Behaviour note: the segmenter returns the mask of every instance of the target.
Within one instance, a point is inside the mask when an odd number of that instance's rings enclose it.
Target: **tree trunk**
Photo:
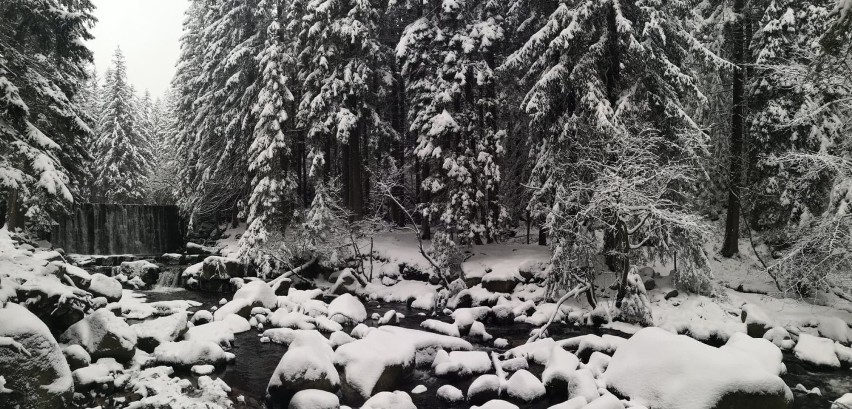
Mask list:
[[[431,239],[430,216],[426,213],[425,208],[424,209],[421,222],[421,239],[427,240]],[[431,197],[430,193],[428,189],[421,189],[421,193],[422,195],[421,200],[422,206],[428,207],[431,201]],[[422,180],[424,180],[428,177],[430,172],[428,162],[424,161],[422,164]]]
[[[8,192],[6,203],[6,225],[9,231],[12,232],[25,229],[25,212],[17,190],[12,189]]]
[[[630,247],[630,243],[628,229],[626,223],[620,220],[619,219],[616,238],[620,252],[618,259],[620,263],[619,267],[621,276],[615,304],[616,308],[621,308],[622,302],[626,294],[626,290],[630,265],[629,255]]]
[[[745,69],[743,65],[745,57],[745,41],[743,27],[744,22],[740,21],[733,24],[732,41],[733,41],[732,58],[733,62],[736,66],[733,73],[732,116],[730,143],[729,190],[724,242],[721,254],[725,257],[730,257],[738,253],[739,229],[741,210],[741,200],[744,118],[745,112],[744,95]],[[734,13],[741,16],[744,9],[745,0],[734,0]]]
[[[348,201],[349,207],[356,219],[363,218],[363,192],[362,169],[361,136],[362,125],[358,124],[354,132],[351,132],[348,143],[348,176],[347,176],[349,201]]]
[[[548,235],[548,229],[542,224],[539,229],[538,241],[538,245],[545,246],[547,245]]]

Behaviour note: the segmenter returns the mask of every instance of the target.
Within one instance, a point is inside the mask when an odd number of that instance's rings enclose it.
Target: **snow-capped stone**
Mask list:
[[[497,399],[494,399],[487,402],[480,406],[474,406],[470,409],[519,409],[518,406],[506,401]]]
[[[200,325],[208,323],[213,321],[213,315],[210,311],[204,310],[199,310],[194,313],[189,321],[196,325]]]
[[[533,342],[524,344],[509,350],[504,355],[509,358],[519,357],[523,357],[530,361],[534,362],[541,365],[546,365],[554,345],[557,343],[551,338],[544,338]]]
[[[764,333],[763,338],[768,340],[783,350],[790,350],[795,346],[795,342],[788,331],[782,327],[774,327]]]
[[[197,375],[208,375],[212,374],[215,370],[215,366],[208,364],[203,364],[199,365],[193,365],[190,369],[191,372]]]
[[[514,372],[521,369],[528,369],[529,365],[526,359],[522,357],[513,358],[500,362],[500,365],[504,371],[509,372]]]
[[[185,368],[190,368],[197,365],[222,365],[234,359],[234,354],[224,351],[219,345],[214,342],[208,341],[191,341],[185,340],[183,341],[163,343],[156,347],[152,355],[153,361],[158,364],[169,365]]]
[[[591,371],[594,375],[596,377],[600,376],[606,369],[611,359],[611,357],[600,352],[594,352],[590,357],[585,367]]]
[[[491,360],[487,352],[483,351],[453,351],[448,353],[443,350],[439,350],[435,357],[432,365],[436,375],[441,376],[448,376],[467,377],[471,375],[485,373],[491,370],[492,366]]]
[[[449,403],[453,403],[460,402],[464,400],[464,393],[457,388],[451,385],[444,385],[439,387],[436,393],[438,397],[444,401]]]
[[[421,327],[444,335],[456,337],[461,337],[459,329],[456,325],[452,323],[448,323],[433,319],[428,319],[423,321],[420,325]]]
[[[147,352],[151,352],[160,344],[177,340],[187,331],[187,316],[182,311],[168,316],[162,317],[132,325],[130,326],[136,334],[139,348]]]
[[[570,400],[577,397],[582,397],[591,402],[600,396],[597,385],[595,381],[594,374],[588,368],[582,368],[567,374],[567,395]]]
[[[407,393],[400,391],[389,392],[388,390],[383,392],[380,392],[370,398],[362,405],[361,409],[417,409],[411,398]]]
[[[482,404],[491,400],[499,398],[500,392],[500,380],[498,376],[493,374],[488,374],[484,375],[481,375],[472,382],[468,389],[467,396],[468,402],[472,405]]]
[[[158,281],[160,273],[160,267],[146,260],[139,260],[135,261],[130,261],[122,262],[119,268],[119,272],[129,278],[139,277],[145,284],[150,285],[156,284]]]
[[[546,391],[544,386],[538,378],[527,370],[519,370],[510,377],[506,385],[506,392],[509,397],[524,402],[531,402],[541,398],[545,395]]]
[[[555,344],[553,348],[549,359],[542,374],[542,381],[549,394],[555,398],[560,399],[566,398],[568,390],[567,388],[569,375],[576,371],[579,364],[579,360],[575,355],[570,352],[565,350],[561,345]]]
[[[339,346],[335,352],[334,362],[337,366],[342,367],[342,393],[347,400],[354,401],[366,399],[382,391],[393,391],[401,380],[410,374],[414,367],[416,350],[416,345],[407,338],[382,330],[390,327],[382,327],[382,329],[374,330],[361,339]]]
[[[583,409],[624,409],[625,407],[619,399],[614,396],[610,394],[606,394],[584,406]]]
[[[287,351],[282,357],[271,378],[267,387],[267,396],[276,402],[286,402],[298,392],[303,390],[314,389],[332,392],[336,392],[340,384],[340,377],[334,365],[334,352],[324,337],[318,331],[296,331]]]
[[[336,331],[330,335],[329,340],[333,349],[338,349],[336,348],[340,346],[354,341],[356,340],[344,332],[340,331]]]
[[[100,309],[70,327],[62,334],[61,339],[64,343],[81,345],[90,355],[93,360],[97,360],[101,358],[114,358],[120,362],[127,362],[134,356],[137,339],[136,333],[124,320],[116,316],[110,311],[106,309]]]
[[[388,310],[382,317],[378,319],[378,325],[397,325],[399,322],[399,316],[395,310]]]
[[[348,293],[346,293],[337,297],[329,303],[328,309],[329,313],[329,318],[342,324],[347,322],[356,323],[361,323],[367,319],[367,313],[365,307],[358,298]]]
[[[852,393],[847,393],[842,396],[834,401],[833,401],[832,405],[830,409],[847,409],[852,407]]]
[[[79,345],[74,344],[64,347],[62,350],[68,364],[72,371],[84,367],[91,365],[91,356]]]
[[[746,304],[742,306],[741,318],[742,322],[746,324],[747,328],[747,334],[754,338],[761,338],[772,326],[772,322],[768,315],[759,307],[753,304]]]
[[[419,394],[423,393],[427,391],[427,387],[426,386],[421,384],[422,385],[417,385],[416,387],[412,389],[411,394]]]
[[[468,335],[473,338],[485,342],[489,341],[494,337],[488,333],[485,328],[484,324],[478,321],[476,321],[470,326]]]
[[[296,393],[289,402],[288,409],[338,409],[340,406],[339,400],[336,394],[327,391],[314,389],[306,389]]]
[[[795,356],[803,361],[819,366],[831,367],[836,368],[840,367],[840,362],[835,352],[834,342],[831,339],[819,337],[804,333],[801,333],[794,349]]]
[[[711,347],[686,336],[674,334],[658,328],[646,328],[637,332],[615,352],[603,377],[610,390],[640,405],[662,409],[691,408],[699,409],[719,407],[732,399],[744,407],[786,408],[792,399],[792,392],[777,375],[768,371],[764,365],[740,351]]]
[[[220,307],[214,314],[214,320],[221,320],[231,314],[236,314],[248,319],[253,308],[257,307],[261,307],[269,309],[276,308],[278,299],[271,287],[267,283],[257,280],[245,284],[238,289],[231,300]]]
[[[122,365],[118,363],[112,358],[102,358],[88,366],[73,371],[72,374],[74,381],[76,392],[80,392],[94,388],[103,385],[108,385],[114,382],[116,374],[124,370]]]
[[[852,348],[843,345],[835,341],[835,353],[842,366],[849,368],[852,364]]]
[[[122,285],[118,280],[99,273],[91,274],[91,279],[89,283],[88,290],[95,297],[105,297],[110,302],[115,302],[120,300],[122,296]]]
[[[818,330],[820,336],[848,345],[850,341],[850,329],[845,321],[837,317],[821,316],[823,317],[819,317]]]
[[[1,389],[7,392],[0,393],[0,407],[15,408],[68,407],[72,406],[73,382],[71,371],[60,348],[47,326],[32,313],[18,304],[8,303],[4,307],[0,307],[0,374],[4,374],[4,381]]]
[[[759,338],[753,338],[744,333],[734,333],[725,345],[720,348],[724,350],[739,351],[754,359],[768,372],[777,375],[781,375],[783,370],[783,358],[781,350],[767,339]]]

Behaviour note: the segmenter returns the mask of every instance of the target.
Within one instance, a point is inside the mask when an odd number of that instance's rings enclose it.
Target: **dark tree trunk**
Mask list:
[[[744,66],[745,54],[744,22],[738,22],[733,25],[732,38],[733,43],[732,54],[732,61],[736,65],[733,76],[732,112],[730,143],[730,157],[728,201],[724,243],[721,252],[724,257],[730,257],[738,253],[739,227],[741,212],[741,205],[744,117],[745,113],[744,94],[745,70]],[[734,0],[734,11],[738,16],[743,14],[745,0]]]
[[[608,34],[607,43],[608,63],[606,75],[606,89],[608,101],[613,108],[618,101],[618,84],[620,80],[620,70],[621,66],[618,39],[614,33],[617,33],[616,11],[611,4],[607,17]],[[607,266],[613,271],[618,271],[618,258],[610,253],[614,252],[618,246],[618,227],[616,223],[612,227],[608,227],[604,232],[604,253]]]
[[[6,218],[5,216],[6,225],[9,231],[13,232],[18,229],[23,230],[25,229],[25,212],[17,190],[12,189],[8,192],[6,203]]]
[[[362,173],[361,134],[361,124],[356,125],[355,131],[350,134],[349,140],[347,145],[348,161],[348,170],[345,177],[347,182],[348,204],[349,208],[356,219],[362,218],[363,214],[363,196],[362,192],[363,186]]]
[[[546,246],[547,245],[548,235],[548,229],[542,224],[542,225],[539,230],[538,241],[538,245]]]
[[[431,239],[430,216],[426,212],[425,207],[428,207],[431,201],[431,193],[426,189],[421,189],[421,202],[424,207],[421,223],[421,238],[425,240]],[[428,162],[424,161],[422,164],[422,180],[424,180],[428,177],[430,172]]]

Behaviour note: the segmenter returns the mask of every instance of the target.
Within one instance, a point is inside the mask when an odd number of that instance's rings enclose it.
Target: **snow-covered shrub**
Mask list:
[[[434,236],[432,240],[432,246],[429,253],[441,270],[440,273],[450,282],[454,278],[462,278],[462,272],[461,265],[463,261],[463,254],[459,247],[452,239],[449,234],[439,231]]]

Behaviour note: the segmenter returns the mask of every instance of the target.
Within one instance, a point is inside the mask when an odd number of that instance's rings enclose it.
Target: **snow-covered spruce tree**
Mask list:
[[[178,203],[188,217],[191,226],[197,226],[201,223],[217,223],[224,217],[236,221],[239,211],[244,210],[249,178],[247,153],[256,121],[252,108],[256,99],[258,88],[255,83],[259,74],[256,58],[262,46],[266,27],[258,27],[256,17],[257,1],[231,1],[195,0],[190,4],[185,22],[182,50],[173,84],[179,100],[177,109],[181,157],[187,159],[181,172],[182,186]]]
[[[826,154],[834,152],[839,143],[848,137],[843,122],[849,120],[842,114],[846,104],[836,102],[852,96],[852,89],[847,80],[836,75],[815,75],[814,70],[823,53],[818,41],[828,28],[830,12],[834,5],[832,0],[805,3],[791,0],[772,0],[767,7],[752,41],[755,62],[754,77],[749,85],[752,113],[749,121],[753,159],[750,178],[754,188],[750,193],[754,226],[760,230],[793,227],[823,213],[827,209],[832,183],[832,174],[814,172],[809,163],[783,160],[790,153]],[[786,232],[776,230],[778,240],[785,241]]]
[[[82,43],[91,38],[89,31],[94,21],[92,14],[93,6],[89,0],[60,1],[56,0],[0,1],[0,83],[0,194],[5,198],[7,211],[6,224],[11,228],[25,228],[25,219],[38,227],[45,227],[51,222],[51,213],[65,210],[73,200],[80,182],[84,176],[87,155],[85,142],[91,131],[80,110],[72,101],[87,77],[87,67],[92,61],[91,53]]]
[[[694,181],[698,161],[706,151],[706,134],[690,115],[689,104],[706,99],[696,85],[695,63],[719,67],[725,62],[701,45],[691,34],[688,24],[694,3],[690,1],[610,0],[596,2],[564,1],[534,36],[508,59],[503,68],[536,81],[524,101],[524,107],[543,136],[539,142],[537,164],[530,184],[536,189],[533,199],[550,208],[547,224],[553,237],[553,282],[566,286],[589,284],[600,254],[615,255],[621,280],[618,301],[623,297],[631,265],[651,259],[676,260],[675,280],[680,287],[705,294],[713,291],[698,217],[687,206],[683,194]]]
[[[167,90],[163,97],[157,99],[152,106],[152,143],[155,152],[153,172],[149,181],[150,185],[150,202],[157,204],[174,204],[176,199],[175,195],[179,184],[178,173],[179,168],[177,150],[177,125],[174,114],[175,108],[175,103],[171,92]]]
[[[396,48],[396,54],[406,86],[410,131],[416,135],[417,143],[413,153],[420,162],[423,176],[421,206],[426,223],[440,220],[443,229],[464,245],[493,239],[498,233],[498,221],[505,213],[497,197],[501,171],[498,164],[505,132],[497,127],[497,99],[494,70],[496,62],[495,48],[504,39],[496,3],[489,1],[431,1],[423,3],[424,15],[406,28]]]
[[[359,218],[365,214],[368,177],[365,167],[379,138],[396,138],[395,131],[377,109],[391,89],[393,78],[390,68],[391,50],[378,40],[378,25],[380,9],[372,2],[359,0],[339,0],[315,1],[292,1],[288,13],[292,17],[288,26],[289,38],[297,39],[298,55],[298,84],[301,94],[297,115],[298,126],[307,129],[307,142],[311,164],[310,176],[321,175],[325,178],[341,176],[344,205],[351,210],[354,217]]]
[[[243,257],[258,266],[263,276],[271,273],[281,264],[265,250],[266,245],[278,246],[282,245],[285,230],[290,222],[298,202],[295,192],[295,181],[289,166],[292,142],[288,132],[288,116],[285,103],[294,99],[289,90],[285,68],[292,65],[292,58],[283,37],[283,30],[280,24],[284,8],[282,0],[262,0],[257,11],[259,21],[267,24],[264,47],[258,58],[261,71],[259,78],[260,91],[254,108],[258,121],[254,128],[253,139],[248,152],[250,157],[249,170],[252,174],[251,191],[248,201],[247,229],[240,239],[240,247]]]
[[[125,59],[121,50],[117,49],[113,57],[111,72],[104,87],[103,110],[95,147],[94,191],[96,200],[115,203],[140,203],[145,199],[153,158],[150,142],[142,127],[135,98],[127,79]]]

